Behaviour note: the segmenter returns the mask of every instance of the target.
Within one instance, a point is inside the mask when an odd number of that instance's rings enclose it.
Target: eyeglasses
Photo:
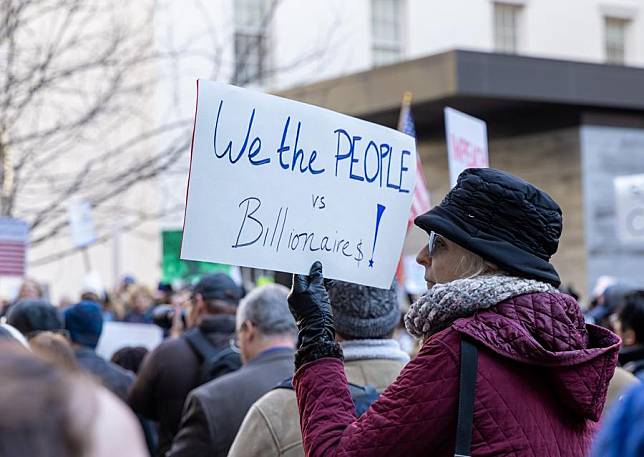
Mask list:
[[[229,342],[229,346],[234,352],[239,353],[240,353],[241,349],[240,350],[239,342],[238,338],[236,334],[234,334],[230,337]]]
[[[436,248],[436,242],[440,236],[433,231],[431,231],[429,235],[428,251],[429,257],[431,257],[435,254]]]

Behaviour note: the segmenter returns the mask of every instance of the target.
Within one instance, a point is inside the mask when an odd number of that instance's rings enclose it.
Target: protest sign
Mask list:
[[[96,351],[101,356],[109,360],[114,353],[120,349],[127,346],[142,346],[149,350],[154,349],[163,340],[163,330],[155,325],[134,323],[116,322],[109,321],[104,323],[102,333]]]
[[[400,132],[317,107],[224,84],[199,81],[182,245],[181,258],[307,274],[313,261],[322,260],[326,277],[385,288],[390,286],[402,248],[415,180],[416,151],[414,138]]]
[[[485,122],[481,120],[448,107],[447,106],[444,110],[450,181],[451,188],[456,185],[459,174],[467,168],[481,168],[489,166],[488,159],[487,130]]]
[[[95,242],[96,238],[91,213],[91,206],[88,201],[80,199],[72,199],[68,208],[69,223],[72,241],[75,247],[85,247]]]
[[[636,242],[640,243],[644,242],[644,174],[639,175],[621,176],[614,178],[614,184],[616,200],[616,226],[618,238],[623,242],[629,243]]]
[[[0,219],[0,275],[5,276],[23,276],[25,271],[26,252],[29,233],[29,228],[27,223],[20,219],[4,217]]]

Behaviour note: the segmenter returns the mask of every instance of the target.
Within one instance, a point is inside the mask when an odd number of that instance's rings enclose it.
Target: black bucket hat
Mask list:
[[[439,205],[415,219],[415,224],[429,233],[433,231],[493,263],[508,273],[549,283],[556,287],[560,286],[560,277],[549,260],[557,250],[562,228],[562,213],[557,203],[546,193],[524,180],[502,171],[490,168],[470,168],[460,173],[456,186],[450,191]]]

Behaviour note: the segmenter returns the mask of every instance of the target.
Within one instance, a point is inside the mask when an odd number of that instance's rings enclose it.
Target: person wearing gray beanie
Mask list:
[[[330,296],[331,306],[336,323],[336,331],[344,340],[377,339],[390,338],[400,319],[401,313],[394,284],[390,289],[382,289],[334,280],[326,280],[325,286]]]
[[[353,398],[358,414],[364,412],[370,403],[390,384],[394,381],[405,364],[409,361],[409,357],[391,337],[400,320],[401,314],[394,284],[390,289],[381,289],[335,280],[326,280],[324,285],[328,292],[336,327],[336,338],[343,349],[346,377],[353,387]],[[304,455],[296,397],[289,380],[258,400],[248,412],[228,453],[228,457],[268,457],[286,455]]]

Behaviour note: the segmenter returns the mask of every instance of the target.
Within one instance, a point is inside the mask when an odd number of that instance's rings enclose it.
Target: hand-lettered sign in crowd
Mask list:
[[[307,274],[313,261],[322,260],[326,277],[384,288],[390,287],[402,248],[415,180],[416,152],[414,138],[394,130],[317,107],[228,85],[200,80],[197,85],[197,103],[181,255],[183,259],[207,261]]]
[[[485,122],[474,117],[448,107],[444,109],[450,182],[452,188],[456,185],[457,179],[461,172],[468,168],[483,168],[489,166],[488,161],[487,127]]]

